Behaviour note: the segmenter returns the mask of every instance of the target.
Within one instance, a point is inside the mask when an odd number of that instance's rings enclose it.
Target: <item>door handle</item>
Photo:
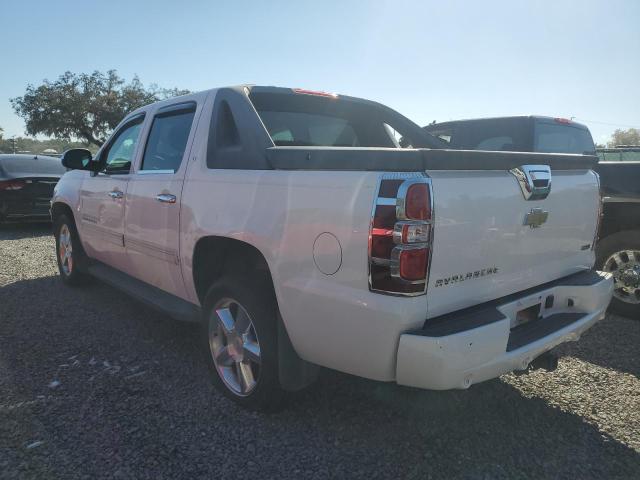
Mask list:
[[[172,204],[176,203],[176,196],[171,194],[159,194],[157,195],[156,196],[156,200],[163,203],[168,203]]]
[[[123,198],[123,192],[118,190],[114,190],[107,193],[111,198],[115,199],[119,199]]]

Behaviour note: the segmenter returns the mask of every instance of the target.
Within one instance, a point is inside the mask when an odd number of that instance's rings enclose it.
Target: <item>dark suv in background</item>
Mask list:
[[[454,121],[433,124],[423,127],[426,131],[448,143],[450,148],[469,150],[509,151],[552,153],[569,153],[595,155],[595,146],[588,128],[584,125],[566,119],[537,116],[514,116],[510,117],[485,118]]]
[[[581,154],[586,155],[597,155],[601,158],[596,170],[600,176],[601,192],[603,199],[603,214],[596,251],[596,268],[613,273],[615,284],[614,297],[611,304],[611,311],[630,317],[640,318],[640,160],[640,150],[636,147],[627,147],[612,149],[596,149],[587,126],[567,119],[538,116],[513,116],[462,120],[430,124],[423,129],[444,141],[453,149]]]

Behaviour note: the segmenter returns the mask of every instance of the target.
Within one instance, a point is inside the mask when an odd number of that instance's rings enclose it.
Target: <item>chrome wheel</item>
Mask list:
[[[210,350],[215,367],[221,379],[230,391],[239,396],[248,396],[256,387],[260,376],[261,358],[260,346],[255,328],[248,313],[243,306],[233,299],[223,298],[216,304],[209,319],[208,332]]]
[[[640,304],[640,251],[636,250],[624,250],[615,253],[608,257],[604,263],[603,270],[612,273],[614,280],[614,296],[624,302],[632,304]]]
[[[60,229],[58,239],[58,252],[61,269],[65,276],[71,275],[73,268],[73,251],[71,233],[67,224],[63,224]]]

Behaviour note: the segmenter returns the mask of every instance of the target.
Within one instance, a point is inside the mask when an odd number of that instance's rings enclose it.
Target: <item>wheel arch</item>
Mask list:
[[[604,204],[603,213],[603,217],[599,235],[601,239],[613,234],[630,230],[640,230],[640,202],[609,202]]]
[[[222,236],[207,236],[201,238],[196,242],[192,259],[192,272],[194,284],[199,301],[202,304],[208,288],[216,281],[227,275],[262,275],[273,295],[278,306],[278,301],[270,268],[265,256],[258,248],[245,241]],[[280,314],[278,314],[277,328],[280,382],[285,390],[294,391],[302,389],[315,381],[318,375],[319,367],[306,361],[299,357],[292,343]]]
[[[263,275],[272,289],[275,287],[269,266],[265,257],[258,248],[245,241],[222,236],[206,236],[199,239],[195,244],[192,259],[192,272],[194,285],[198,299],[202,303],[208,288],[216,281],[226,275],[258,274]]]
[[[75,220],[72,208],[67,204],[63,202],[57,202],[53,203],[50,210],[51,212],[51,219],[54,224],[56,219],[63,214],[67,214],[71,220],[75,223]]]

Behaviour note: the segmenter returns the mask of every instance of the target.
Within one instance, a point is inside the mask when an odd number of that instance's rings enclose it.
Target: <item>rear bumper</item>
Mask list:
[[[589,271],[570,276],[535,290],[513,295],[496,304],[480,306],[426,321],[424,328],[401,334],[397,353],[396,378],[397,384],[436,390],[461,389],[515,370],[525,370],[531,361],[545,352],[564,342],[578,340],[582,333],[604,317],[612,295],[613,283],[611,276],[601,272]],[[539,318],[517,326],[516,321],[517,312],[537,304],[541,305]],[[553,305],[548,301],[553,296]]]
[[[40,219],[46,220],[50,218],[50,199],[44,198],[30,198],[5,200],[0,198],[0,219],[7,220],[19,220],[27,218]]]

